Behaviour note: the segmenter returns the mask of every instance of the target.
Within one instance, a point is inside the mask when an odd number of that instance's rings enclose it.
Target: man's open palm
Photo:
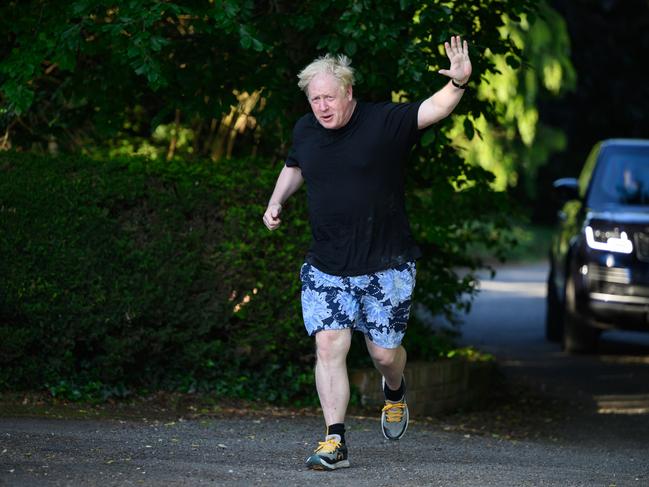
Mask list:
[[[450,65],[449,69],[444,69],[437,71],[441,74],[449,77],[460,83],[466,83],[471,75],[472,67],[468,52],[468,45],[467,41],[462,41],[460,36],[452,36],[450,43],[445,41],[444,45],[447,55],[450,61]]]

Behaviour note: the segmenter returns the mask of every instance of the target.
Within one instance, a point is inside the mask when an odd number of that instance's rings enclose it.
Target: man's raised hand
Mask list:
[[[452,36],[450,42],[445,42],[444,45],[447,55],[450,61],[450,65],[449,69],[442,69],[437,72],[451,78],[459,85],[463,85],[467,83],[472,72],[472,67],[468,52],[468,45],[467,41],[462,41],[460,36]]]

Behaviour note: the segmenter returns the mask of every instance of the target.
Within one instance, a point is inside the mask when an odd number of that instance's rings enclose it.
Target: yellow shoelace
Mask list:
[[[341,443],[334,438],[331,438],[323,442],[319,442],[319,446],[316,448],[315,453],[320,453],[318,452],[327,453],[333,453],[339,446]]]
[[[389,423],[402,421],[403,416],[406,405],[402,401],[397,403],[388,403],[383,407],[382,411],[386,413],[386,421]]]

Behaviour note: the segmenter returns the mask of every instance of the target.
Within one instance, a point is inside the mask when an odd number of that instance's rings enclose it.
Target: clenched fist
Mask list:
[[[269,230],[274,230],[278,228],[281,222],[279,216],[281,212],[282,208],[281,204],[276,203],[274,204],[269,204],[264,214],[263,219],[264,223]]]

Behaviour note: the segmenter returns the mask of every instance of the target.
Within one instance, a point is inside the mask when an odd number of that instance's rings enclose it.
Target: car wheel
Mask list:
[[[545,331],[546,339],[551,342],[561,342],[563,331],[563,318],[560,303],[557,294],[556,286],[554,282],[554,271],[551,269],[547,282],[546,311]]]
[[[597,345],[600,332],[599,330],[588,325],[587,321],[578,315],[576,304],[576,294],[574,280],[572,276],[567,276],[563,314],[563,349],[570,353],[588,353],[594,351]]]

